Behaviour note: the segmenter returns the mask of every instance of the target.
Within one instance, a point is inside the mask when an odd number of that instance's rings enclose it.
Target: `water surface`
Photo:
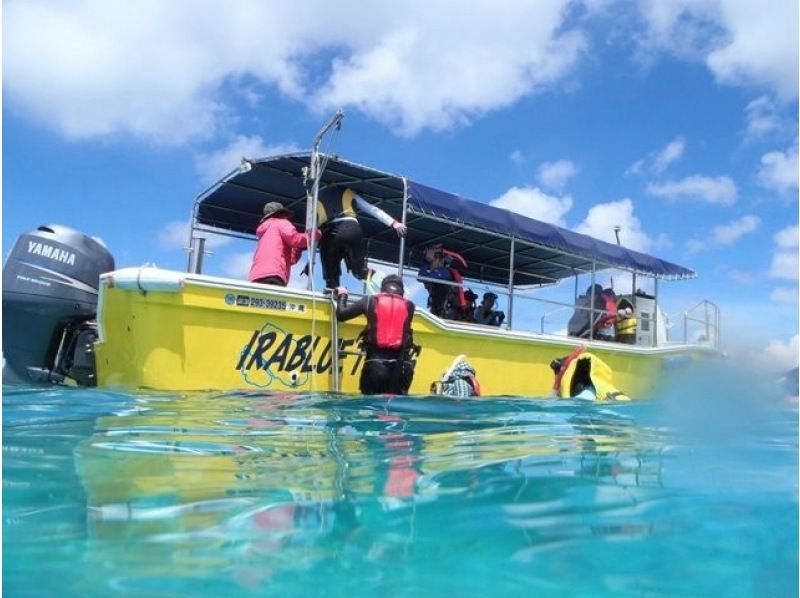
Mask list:
[[[608,405],[534,399],[485,398],[461,401],[429,397],[404,398],[248,393],[174,395],[5,386],[3,397],[3,589],[7,596],[442,596],[678,596],[797,596],[797,404],[735,384],[704,386],[702,376],[651,401]]]

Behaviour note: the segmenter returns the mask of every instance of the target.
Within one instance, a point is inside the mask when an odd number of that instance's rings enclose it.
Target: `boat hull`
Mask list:
[[[290,392],[323,392],[333,390],[331,338],[332,305],[328,296],[300,290],[245,283],[233,280],[152,269],[124,269],[102,277],[98,315],[100,338],[95,348],[98,385],[175,391],[257,389]],[[456,356],[464,354],[476,369],[483,396],[550,396],[554,376],[548,364],[583,344],[613,369],[615,385],[632,397],[649,397],[666,366],[712,352],[700,346],[649,348],[518,332],[442,320],[418,309],[413,321],[414,341],[422,348],[414,353],[415,373],[410,394],[429,394],[431,383],[438,380]],[[357,351],[357,338],[367,322],[362,317],[339,325],[340,367],[340,391],[357,394],[363,358]]]

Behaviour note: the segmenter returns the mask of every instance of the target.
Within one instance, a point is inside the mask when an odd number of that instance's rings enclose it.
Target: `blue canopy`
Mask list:
[[[526,217],[516,213],[442,191],[393,175],[332,157],[328,158],[322,178],[323,183],[347,186],[398,220],[402,219],[404,190],[407,190],[406,222],[409,229],[403,261],[408,268],[420,266],[422,250],[430,244],[440,242],[446,247],[463,255],[469,264],[463,272],[465,278],[507,285],[513,238],[514,285],[546,284],[591,270],[593,261],[596,269],[616,268],[664,279],[695,278],[695,271],[658,258]],[[294,211],[294,222],[300,229],[304,228],[306,195],[302,170],[310,164],[310,153],[297,153],[249,161],[245,167],[232,172],[196,199],[194,224],[252,236],[260,220],[264,203],[278,200]],[[370,258],[397,264],[399,256],[399,240],[394,232],[369,216],[361,218]]]

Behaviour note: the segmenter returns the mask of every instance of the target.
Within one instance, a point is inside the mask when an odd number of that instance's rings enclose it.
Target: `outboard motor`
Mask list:
[[[3,382],[62,383],[67,377],[84,386],[96,386],[96,375],[93,346],[97,337],[96,312],[100,274],[114,269],[114,258],[100,242],[82,233],[61,225],[45,225],[19,238],[2,270],[2,322],[3,326],[2,347],[5,364],[3,370]]]

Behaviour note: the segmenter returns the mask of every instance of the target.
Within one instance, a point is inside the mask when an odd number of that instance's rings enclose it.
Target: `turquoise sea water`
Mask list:
[[[5,386],[3,394],[3,592],[8,596],[794,596],[798,594],[798,410],[781,389],[753,389],[751,376],[733,370],[688,374],[651,401],[604,405],[535,399],[484,398],[462,402],[429,397],[403,398],[247,393],[175,395]]]

